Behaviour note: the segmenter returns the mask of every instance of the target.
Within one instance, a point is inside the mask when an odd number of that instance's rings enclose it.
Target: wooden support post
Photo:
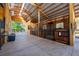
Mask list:
[[[39,33],[40,31],[40,9],[38,9],[38,36],[41,34]]]
[[[9,4],[7,2],[4,7],[5,11],[5,34],[8,34],[10,30],[11,21],[11,17],[9,9]],[[5,43],[7,43],[7,36],[5,36]]]
[[[75,16],[74,11],[74,7],[73,3],[69,3],[69,23],[70,35],[70,45],[73,46],[74,44],[74,26]]]

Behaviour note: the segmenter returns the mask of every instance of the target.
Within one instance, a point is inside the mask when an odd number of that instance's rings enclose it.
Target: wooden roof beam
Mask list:
[[[48,15],[58,11],[66,7],[68,7],[68,5],[64,6],[48,14]]]
[[[49,12],[62,5],[62,3],[56,6],[51,9],[50,8],[47,12],[46,10],[47,14]]]
[[[66,10],[63,10],[59,12],[49,16],[49,17],[52,16],[62,13],[66,11],[68,11],[68,9],[64,9]]]
[[[31,20],[35,20],[33,19],[37,20],[31,16],[29,11],[25,10],[25,11],[27,14],[31,19]]]
[[[68,14],[67,11],[66,12],[58,14],[52,17],[52,18],[61,16],[62,15]]]
[[[54,5],[54,3],[46,7],[43,11],[45,11],[45,10],[53,5]]]
[[[78,4],[73,7],[75,7],[79,6],[79,4]]]
[[[40,9],[40,11],[42,14],[43,15],[48,19],[48,18],[47,14],[42,11],[40,6],[37,5],[33,3],[30,4],[36,8],[36,10]]]
[[[46,20],[42,22],[48,22],[55,21],[55,19],[56,19],[67,16],[69,15],[63,15],[61,16],[52,18],[51,20]]]

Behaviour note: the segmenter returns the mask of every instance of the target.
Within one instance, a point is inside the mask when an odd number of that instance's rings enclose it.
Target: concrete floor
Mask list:
[[[75,47],[73,47],[63,44],[53,41],[42,38],[40,38],[36,36],[31,35],[24,33],[16,33],[16,40],[14,42],[10,42],[6,44],[2,47],[2,50],[0,50],[0,55],[3,56],[79,56],[79,48],[76,48],[79,46],[75,45]]]

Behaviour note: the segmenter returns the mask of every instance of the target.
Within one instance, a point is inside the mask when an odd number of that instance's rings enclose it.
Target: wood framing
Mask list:
[[[37,12],[39,8],[40,10],[40,11],[48,20],[48,17],[46,13],[45,13],[41,10],[41,6],[39,6],[33,3],[30,4],[32,5],[36,8]]]
[[[5,34],[9,34],[11,22],[11,17],[9,9],[9,4],[7,2],[4,7],[5,11]],[[7,37],[5,37],[5,43],[7,43]]]
[[[66,10],[63,10],[59,12],[54,14],[54,15],[50,15],[50,16],[54,16],[55,15],[55,16],[59,14],[59,15],[64,12],[66,12],[67,14],[68,9],[64,9]]]
[[[68,7],[68,5],[64,6],[48,14],[48,15],[61,10],[64,8]]]
[[[62,5],[62,4],[63,3],[59,4],[51,9],[45,12],[49,12]]]
[[[73,3],[70,3],[69,6],[69,24],[70,36],[70,45],[73,46],[74,44],[74,26],[75,16],[74,11],[74,7]]]
[[[49,8],[54,5],[54,3],[50,5],[43,10],[44,11],[48,8]]]

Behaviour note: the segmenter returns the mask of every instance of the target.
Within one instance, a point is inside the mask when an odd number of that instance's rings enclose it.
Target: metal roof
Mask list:
[[[41,21],[45,20],[50,19],[50,20],[57,17],[69,15],[69,4],[67,3],[32,3],[34,4],[30,3],[25,3],[22,13],[22,15],[26,21],[27,20],[29,19],[30,21],[30,19],[34,20],[38,20],[38,8],[40,9],[40,13],[41,13],[40,15],[41,19],[40,17]],[[20,10],[22,5],[22,3],[17,3],[15,4],[14,5],[14,9],[10,8],[10,11],[14,11],[15,15],[19,15]],[[76,16],[78,16],[79,14],[78,15],[79,11],[78,8],[79,10],[79,4],[75,3],[74,6],[74,8]],[[11,7],[11,4],[10,5]],[[26,13],[26,14],[25,15],[25,13]]]

